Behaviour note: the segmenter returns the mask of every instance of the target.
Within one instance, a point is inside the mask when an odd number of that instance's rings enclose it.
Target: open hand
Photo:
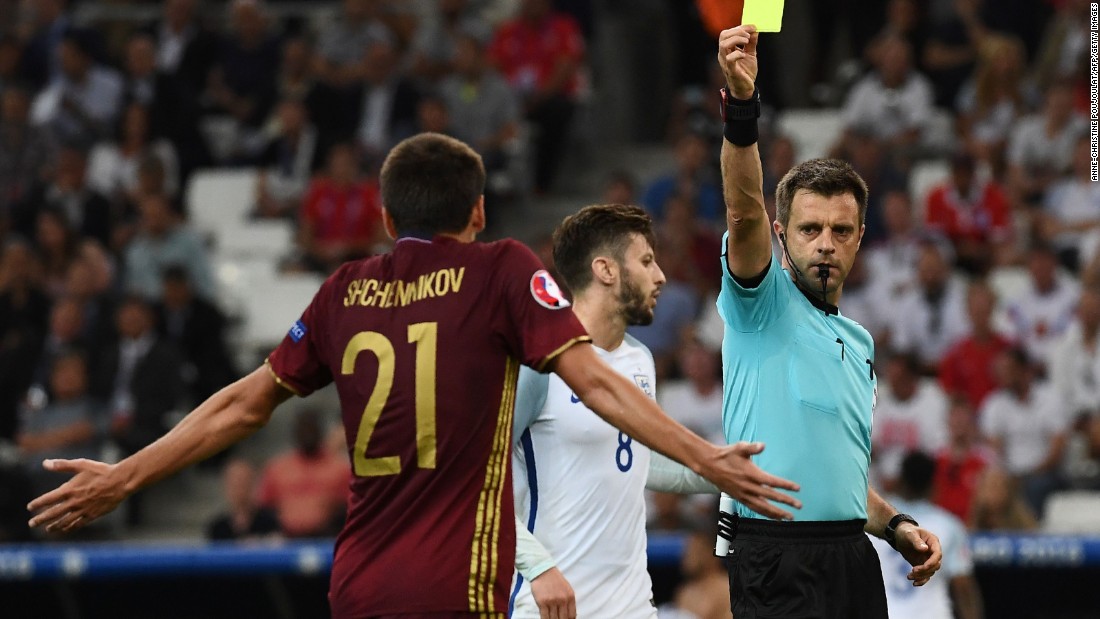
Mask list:
[[[757,56],[757,45],[759,34],[753,25],[743,25],[722,31],[719,38],[718,60],[725,76],[727,88],[735,98],[743,100],[752,98],[758,71]]]
[[[71,460],[45,460],[42,466],[49,471],[76,474],[61,486],[33,500],[27,507],[34,515],[29,522],[30,527],[44,527],[47,532],[67,532],[80,528],[115,509],[128,495],[122,484],[113,478],[114,466],[101,462],[85,459]]]
[[[741,442],[718,449],[719,459],[711,464],[712,469],[703,475],[732,497],[759,514],[774,519],[789,520],[793,518],[790,512],[786,511],[775,505],[771,501],[789,505],[799,510],[802,506],[800,501],[786,494],[779,492],[776,488],[794,491],[800,490],[798,484],[766,473],[752,462],[751,456],[760,453],[764,450],[764,443]]]

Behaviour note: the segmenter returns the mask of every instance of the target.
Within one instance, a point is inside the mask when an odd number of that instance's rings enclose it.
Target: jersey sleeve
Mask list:
[[[654,491],[681,494],[710,494],[719,495],[719,488],[687,467],[656,452],[652,452],[647,476],[646,489]]]
[[[569,308],[570,304],[553,278],[530,249],[516,241],[505,241],[498,261],[501,279],[503,311],[509,324],[505,334],[513,353],[524,364],[542,373],[550,361],[573,344],[590,339],[580,322]]]
[[[549,375],[539,373],[524,366],[520,371],[517,386],[514,420],[513,438],[518,442],[524,431],[528,429],[536,420],[546,401],[549,385]]]
[[[517,517],[515,521],[516,531],[516,571],[529,581],[534,579],[556,566],[556,561],[550,553],[533,534],[523,524]]]
[[[326,306],[332,297],[330,283],[336,277],[335,273],[319,290],[298,321],[293,324],[284,339],[269,356],[265,363],[275,379],[279,384],[300,397],[304,397],[329,384],[333,379],[321,353],[321,334],[325,331],[324,320],[328,312]]]
[[[763,330],[782,314],[790,300],[790,287],[785,285],[781,278],[786,276],[777,259],[773,255],[762,280],[756,287],[745,287],[735,279],[729,269],[725,254],[728,236],[728,231],[722,238],[722,281],[717,303],[718,312],[727,326],[739,332],[755,332]]]

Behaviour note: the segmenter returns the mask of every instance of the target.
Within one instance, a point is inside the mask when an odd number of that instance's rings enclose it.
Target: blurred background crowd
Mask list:
[[[419,131],[447,132],[477,148],[488,167],[489,238],[518,236],[549,261],[549,233],[563,215],[591,202],[641,203],[657,221],[659,261],[667,276],[653,325],[631,331],[654,351],[659,374],[658,398],[668,412],[705,436],[721,440],[720,321],[715,311],[724,210],[717,164],[721,137],[715,45],[717,30],[738,22],[740,4],[697,0],[346,0],[329,2],[25,0],[0,4],[0,515],[0,540],[26,540],[26,499],[59,483],[38,466],[47,457],[119,458],[152,441],[194,405],[264,359],[328,272],[343,261],[384,251],[377,178],[381,160],[394,143]],[[842,310],[875,335],[879,386],[873,433],[873,482],[895,492],[904,456],[919,449],[935,460],[932,499],[975,529],[1096,530],[1100,487],[1100,186],[1089,181],[1086,71],[1088,3],[1082,0],[788,0],[784,33],[762,38],[760,87],[766,107],[760,146],[770,207],[778,178],[802,158],[830,155],[850,160],[872,190],[863,250],[844,292]],[[335,398],[325,393],[293,406],[251,443],[132,501],[121,515],[83,533],[92,538],[319,536],[338,530],[349,472]],[[683,530],[714,503],[653,494],[649,516],[653,530]],[[275,314],[289,317],[270,331],[256,327]]]

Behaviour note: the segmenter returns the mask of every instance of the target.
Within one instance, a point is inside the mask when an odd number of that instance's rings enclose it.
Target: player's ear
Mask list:
[[[472,228],[475,233],[478,233],[484,230],[486,226],[486,215],[484,205],[484,195],[480,195],[473,209],[469,220],[468,227]]]
[[[606,256],[597,256],[592,260],[591,267],[594,280],[604,285],[612,285],[617,277],[617,264]]]
[[[397,240],[398,234],[395,224],[392,217],[383,205],[382,212],[382,218],[384,229],[391,240]]]

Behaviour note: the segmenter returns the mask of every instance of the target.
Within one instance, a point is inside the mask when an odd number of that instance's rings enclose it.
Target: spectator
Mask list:
[[[957,266],[970,274],[983,275],[994,265],[1009,264],[1012,254],[1012,212],[1007,196],[997,183],[983,178],[975,173],[975,160],[968,154],[959,151],[951,159],[951,177],[944,183],[932,189],[928,196],[925,212],[925,222],[928,227],[947,236],[954,248]]]
[[[1083,82],[1086,71],[1088,41],[1089,7],[1091,3],[1084,0],[1068,0],[1057,5],[1055,16],[1049,20],[1043,33],[1040,46],[1033,63],[1033,72],[1038,85],[1044,90],[1053,83],[1066,79]]]
[[[1053,345],[1071,324],[1081,288],[1075,279],[1059,271],[1057,257],[1052,247],[1037,243],[1031,249],[1028,256],[1029,285],[1007,305],[1007,314],[1012,338],[1023,347],[1028,356],[1040,371],[1040,375],[1045,375]]]
[[[896,489],[902,461],[907,453],[916,450],[935,452],[947,444],[947,399],[940,387],[931,379],[922,378],[920,374],[920,361],[913,354],[898,353],[888,356],[885,367],[885,389],[880,390],[871,437],[872,445],[872,467],[873,485],[893,493]]]
[[[112,297],[112,274],[108,273],[105,278],[96,263],[98,258],[90,254],[94,251],[102,252],[101,247],[93,250],[86,245],[90,241],[85,241],[81,246],[66,275],[64,298],[73,301],[79,308],[83,329],[79,336],[87,351],[96,351],[115,337],[114,328],[114,319],[115,309]]]
[[[1045,93],[1044,105],[1041,112],[1023,118],[1015,127],[1009,138],[1007,157],[1008,167],[1008,186],[1015,201],[1021,205],[1036,205],[1041,203],[1043,194],[1054,181],[1071,170],[1074,146],[1086,128],[1086,119],[1074,110],[1074,92],[1071,83],[1063,81],[1052,84]]]
[[[68,224],[63,214],[51,209],[40,211],[37,220],[35,242],[36,251],[41,260],[44,287],[46,292],[54,299],[64,294],[65,280],[68,268],[75,259],[78,248],[78,235]]]
[[[637,204],[637,181],[632,172],[624,169],[616,169],[609,173],[603,184],[601,203],[608,204],[621,204],[628,205]]]
[[[350,95],[343,101],[330,89],[321,84],[313,69],[314,46],[306,36],[293,36],[284,40],[282,48],[282,59],[276,79],[277,99],[280,103],[268,124],[268,133],[274,128],[277,133],[285,133],[285,128],[281,127],[281,102],[296,101],[303,105],[306,111],[304,122],[315,129],[317,136],[315,156],[319,156],[327,149],[327,145],[344,138],[354,127],[354,102]]]
[[[657,233],[663,267],[668,279],[689,284],[696,290],[697,295],[701,296],[717,288],[716,283],[721,280],[720,262],[713,260],[715,248],[721,246],[721,237],[713,228],[696,216],[696,205],[689,196],[674,194],[667,201],[664,207],[664,220],[657,226]]]
[[[173,197],[179,194],[179,167],[175,149],[168,140],[155,138],[148,107],[138,103],[132,103],[126,107],[114,142],[103,141],[92,150],[89,161],[89,185],[97,192],[112,199],[118,206],[127,202],[137,202],[138,192],[138,169],[143,159],[152,155],[159,160],[164,170],[164,182],[163,189],[166,195]]]
[[[892,192],[907,190],[907,178],[895,160],[903,151],[889,144],[867,127],[857,126],[846,131],[840,151],[834,155],[849,162],[866,183],[869,190],[864,239],[872,243],[882,239],[886,233],[883,217],[882,197]]]
[[[935,106],[950,108],[957,99],[960,89],[973,73],[974,65],[981,42],[987,34],[988,29],[982,21],[978,10],[981,0],[962,0],[958,2],[940,2],[929,5],[928,28],[929,32],[921,64],[931,79],[935,93]]]
[[[869,287],[873,297],[884,303],[896,299],[916,283],[916,268],[922,249],[923,240],[913,213],[913,207],[908,191],[894,190],[886,193],[882,198],[882,217],[885,233],[884,237],[867,250],[868,256],[865,261],[868,268]],[[889,312],[881,312],[883,323]]]
[[[546,192],[551,189],[563,154],[576,105],[581,92],[581,69],[586,46],[577,22],[568,15],[554,11],[551,0],[521,0],[518,17],[501,24],[490,47],[489,57],[522,99],[526,118],[534,125],[535,185],[537,191]]]
[[[846,132],[858,129],[865,129],[894,148],[908,148],[918,145],[930,120],[933,107],[933,94],[931,82],[913,68],[911,47],[907,41],[894,35],[889,35],[876,43],[874,71],[862,79],[852,88],[843,107],[842,113]]]
[[[187,271],[197,296],[210,300],[215,299],[215,286],[213,274],[203,244],[197,233],[186,224],[172,211],[167,199],[161,196],[151,195],[142,198],[139,204],[140,216],[138,233],[125,250],[126,290],[152,300],[160,299],[162,294],[162,272],[168,265],[182,265]]]
[[[1083,290],[1076,310],[1077,320],[1059,339],[1055,345],[1050,360],[1051,366],[1051,380],[1072,419],[1086,418],[1100,421],[1100,288],[1092,286]]]
[[[36,389],[40,393],[49,394],[51,373],[56,360],[69,351],[78,350],[89,350],[84,338],[85,326],[81,303],[73,298],[63,297],[55,301],[50,310],[48,328],[36,366],[31,389]]]
[[[1061,263],[1076,273],[1081,269],[1083,260],[1087,260],[1087,247],[1090,241],[1095,248],[1100,242],[1100,185],[1091,181],[1090,158],[1090,138],[1082,134],[1074,150],[1072,175],[1054,183],[1047,192],[1041,208],[1036,214],[1036,226],[1041,240],[1054,246],[1058,252]]]
[[[163,289],[162,303],[158,306],[158,332],[182,354],[185,385],[192,401],[201,402],[223,387],[240,378],[225,341],[226,318],[213,303],[196,296],[191,286],[187,270],[179,265],[169,265],[162,273]]]
[[[1025,113],[1032,92],[1024,77],[1026,69],[1026,52],[1022,42],[1018,38],[990,33],[981,43],[974,76],[962,89],[955,104],[957,115],[957,130],[963,141],[963,148],[991,170],[995,178],[1003,178],[1004,156],[1008,137],[1017,119]]]
[[[327,174],[312,181],[302,207],[300,237],[307,267],[328,274],[346,260],[371,254],[379,244],[386,240],[381,218],[381,205],[377,183],[363,178],[359,170],[355,149],[349,144],[333,145],[328,156]]]
[[[358,124],[355,130],[359,146],[364,152],[366,161],[371,169],[377,168],[389,149],[399,141],[416,133],[417,111],[420,94],[412,82],[401,74],[399,64],[400,59],[394,45],[387,41],[374,41],[364,51],[364,67],[362,71],[362,86],[357,105],[358,115]]]
[[[676,589],[671,604],[660,608],[660,617],[671,619],[732,619],[729,601],[729,580],[721,559],[714,556],[714,544],[717,534],[717,527],[697,519],[686,539],[680,562],[680,572],[685,580]]]
[[[996,357],[1011,347],[1013,343],[994,329],[994,311],[996,307],[996,293],[988,283],[980,280],[971,283],[968,288],[966,304],[970,327],[970,334],[950,345],[939,366],[939,381],[945,392],[951,397],[964,397],[975,410],[981,406],[987,396],[996,389],[997,384],[993,367]]]
[[[696,133],[687,133],[677,142],[675,150],[676,169],[652,181],[645,189],[642,196],[642,202],[646,209],[657,221],[665,218],[664,208],[674,194],[695,202],[696,217],[708,224],[717,227],[724,223],[725,209],[721,189],[714,175],[710,154],[712,150],[707,137]]]
[[[721,365],[718,351],[708,349],[693,337],[685,337],[679,351],[677,358],[681,379],[665,382],[658,393],[658,401],[662,408],[695,433],[713,442],[721,444],[725,442],[722,425],[722,402]]]
[[[164,433],[168,426],[166,416],[178,408],[182,401],[181,358],[173,346],[159,338],[155,330],[155,316],[149,304],[140,297],[132,296],[122,299],[116,313],[117,342],[101,350],[92,387],[93,395],[107,403],[112,440],[127,454],[134,453]]]
[[[264,467],[259,496],[260,504],[274,510],[278,517],[282,533],[290,537],[316,537],[332,535],[339,531],[342,524],[351,476],[348,461],[323,448],[322,441],[323,435],[319,412],[306,408],[298,415],[294,427],[294,448],[275,457]]]
[[[412,74],[418,78],[430,83],[447,77],[455,68],[460,37],[474,32],[489,34],[489,25],[477,16],[470,0],[434,0],[435,8],[427,13],[428,19],[421,23],[412,42]]]
[[[936,453],[936,462],[934,502],[964,521],[969,518],[981,475],[986,468],[996,462],[996,455],[982,442],[976,419],[975,410],[964,398],[954,398],[950,404],[947,421],[948,444]]]
[[[965,312],[965,284],[953,276],[948,258],[949,250],[940,242],[928,238],[921,245],[916,268],[916,285],[905,292],[892,307],[889,319],[890,347],[894,349],[915,352],[923,366],[922,373],[932,375],[950,345],[965,336],[970,327]]]
[[[176,84],[178,91],[192,97],[204,90],[209,72],[215,64],[220,47],[219,37],[205,27],[197,15],[197,0],[163,0],[161,13],[162,19],[149,27],[148,31],[154,39],[156,48],[156,65],[157,71],[170,77]]]
[[[443,79],[439,86],[440,93],[446,105],[451,125],[451,135],[469,144],[483,157],[488,173],[505,168],[507,161],[506,147],[519,136],[519,103],[515,94],[501,76],[488,64],[483,41],[473,33],[456,35],[454,43],[454,73]]]
[[[96,191],[89,183],[87,153],[80,148],[70,145],[61,147],[57,152],[52,177],[45,183],[37,187],[17,218],[16,228],[28,235],[32,234],[41,211],[52,211],[60,214],[66,226],[76,231],[80,237],[93,239],[105,245],[110,244],[113,225],[117,218],[107,198]]]
[[[51,367],[49,380],[51,397],[48,403],[40,409],[26,409],[17,437],[17,443],[30,479],[32,492],[36,495],[54,488],[59,484],[61,475],[44,470],[41,465],[42,459],[57,458],[98,458],[100,443],[101,412],[88,394],[88,370],[83,354],[69,350],[58,354]]]
[[[1024,349],[1015,348],[1004,352],[997,358],[995,368],[1000,389],[987,398],[980,411],[980,425],[982,433],[997,453],[1007,472],[1019,480],[1024,497],[1032,511],[1042,517],[1046,497],[1065,483],[1060,469],[1065,450],[1068,424],[1064,409],[1056,391],[1047,384],[1034,384],[1033,373]]]
[[[36,184],[45,179],[48,168],[55,158],[55,145],[48,132],[39,127],[33,126],[28,122],[29,96],[28,91],[19,85],[5,84],[0,92],[0,233],[9,230],[12,224],[11,220],[17,211],[28,209],[24,202],[32,192]]]
[[[257,180],[255,216],[262,218],[292,218],[296,215],[312,175],[320,166],[322,152],[317,129],[309,120],[307,108],[301,100],[291,98],[281,101],[276,109],[275,132],[260,155],[258,162],[262,167],[258,174]]]
[[[765,207],[774,218],[775,200],[775,192],[779,182],[796,163],[796,149],[794,141],[789,135],[779,134],[773,137],[765,150],[763,165],[765,200]]]
[[[61,72],[61,60],[59,59],[58,46],[70,29],[72,19],[66,14],[67,0],[38,0],[32,3],[23,3],[23,8],[29,15],[31,33],[24,48],[20,61],[20,74],[36,89],[40,89],[49,82],[58,77]]]
[[[880,558],[890,618],[899,619],[983,619],[982,597],[973,573],[973,564],[970,554],[970,544],[964,523],[961,519],[937,506],[929,500],[932,491],[935,466],[934,460],[924,452],[914,451],[906,455],[900,464],[900,477],[897,492],[889,499],[899,512],[909,514],[931,530],[935,530],[941,541],[943,561],[939,578],[922,587],[914,587],[905,577],[912,567],[882,539],[873,538],[872,542]]]
[[[981,474],[967,523],[970,530],[978,531],[1022,531],[1033,530],[1038,527],[1038,521],[1028,505],[1019,494],[1017,480],[1003,469],[997,466],[990,466]]]
[[[40,265],[30,245],[14,236],[5,240],[0,258],[0,439],[12,440],[16,431],[17,404],[27,391],[33,377],[34,365],[32,361],[38,357],[46,331],[50,300],[41,286]]]
[[[238,150],[246,149],[248,141],[267,118],[275,102],[275,78],[279,64],[280,48],[277,39],[269,33],[269,21],[265,8],[260,0],[234,0],[230,6],[231,35],[222,42],[219,54],[206,83],[205,99],[209,102],[213,111],[227,114],[236,121],[244,136],[237,146]]]
[[[259,506],[256,495],[256,472],[254,467],[245,460],[236,459],[228,462],[223,469],[223,481],[224,493],[228,509],[208,524],[206,538],[212,540],[251,540],[277,537],[279,533],[279,523],[276,515],[271,509]]]
[[[58,44],[61,74],[35,98],[31,111],[32,122],[47,127],[59,141],[87,146],[110,134],[121,111],[123,88],[122,79],[116,71],[94,62],[92,44],[87,33],[69,30]]]

